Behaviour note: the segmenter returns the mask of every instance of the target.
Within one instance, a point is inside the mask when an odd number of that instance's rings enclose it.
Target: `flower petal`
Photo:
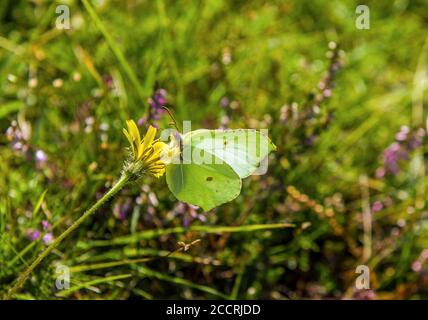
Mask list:
[[[139,152],[138,156],[139,158],[142,154],[144,150],[151,146],[154,140],[157,130],[156,128],[150,125],[144,138],[141,144],[141,148],[139,148]]]
[[[160,155],[160,154],[163,149],[169,147],[163,142],[159,141],[155,141],[153,144],[153,148],[154,148],[153,154],[155,154]]]
[[[128,120],[127,123],[129,133],[134,142],[138,145],[139,145],[141,141],[141,137],[137,126],[135,122],[132,120]]]
[[[144,161],[147,163],[151,163],[154,159],[162,159],[163,154],[162,151],[168,146],[164,143],[159,141],[155,141],[152,145],[152,152],[146,156],[145,157]]]
[[[161,177],[165,172],[165,166],[163,165],[156,165],[156,166],[149,169],[149,173],[151,174],[157,178]]]
[[[131,146],[131,149],[134,156],[135,158],[135,151],[134,144],[131,137],[130,136],[128,132],[125,128],[123,128],[123,132],[129,142]]]

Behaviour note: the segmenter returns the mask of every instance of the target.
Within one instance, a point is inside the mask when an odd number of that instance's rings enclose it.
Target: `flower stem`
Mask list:
[[[5,300],[12,298],[16,291],[20,289],[23,285],[26,280],[31,273],[43,260],[54,248],[58,246],[60,242],[81,225],[82,222],[91,215],[105,203],[110,198],[114,195],[128,182],[130,178],[129,174],[124,173],[117,182],[113,185],[111,189],[106,193],[90,208],[79,218],[59,236],[47,247],[37,257],[26,270],[21,273],[12,288],[11,287],[4,297]]]

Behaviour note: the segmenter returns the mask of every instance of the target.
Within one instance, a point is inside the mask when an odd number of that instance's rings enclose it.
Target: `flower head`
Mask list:
[[[162,110],[162,108],[166,103],[166,97],[167,93],[165,89],[160,89],[155,91],[151,98],[148,99],[148,104],[154,109],[158,110]]]
[[[127,129],[122,129],[131,146],[131,171],[134,173],[148,173],[158,178],[164,174],[165,170],[165,165],[160,156],[162,151],[166,146],[166,144],[158,140],[160,139],[155,140],[157,129],[150,125],[145,136],[141,138],[139,130],[136,124],[133,120],[127,120]]]
[[[33,241],[37,240],[40,236],[41,234],[39,230],[35,229],[30,229],[28,230],[27,230],[26,234],[28,238],[32,241]]]
[[[43,230],[50,230],[52,226],[51,225],[47,220],[42,220],[42,224]]]
[[[47,245],[51,244],[54,239],[54,238],[52,233],[47,233],[43,236],[42,240],[45,245]]]

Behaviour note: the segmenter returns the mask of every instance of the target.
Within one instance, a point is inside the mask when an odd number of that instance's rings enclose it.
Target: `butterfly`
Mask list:
[[[242,179],[254,174],[261,174],[267,166],[267,157],[270,152],[276,150],[276,147],[266,135],[259,131],[251,129],[244,129],[214,130],[200,129],[182,134],[175,132],[171,137],[168,163],[166,167],[166,179],[168,187],[178,200],[201,207],[204,211],[208,211],[220,205],[233,200],[240,195],[242,184]]]

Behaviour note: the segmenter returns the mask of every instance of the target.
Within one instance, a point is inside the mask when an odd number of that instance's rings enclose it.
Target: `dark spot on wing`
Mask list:
[[[213,177],[208,177],[207,176],[206,181],[212,181],[213,179]]]

